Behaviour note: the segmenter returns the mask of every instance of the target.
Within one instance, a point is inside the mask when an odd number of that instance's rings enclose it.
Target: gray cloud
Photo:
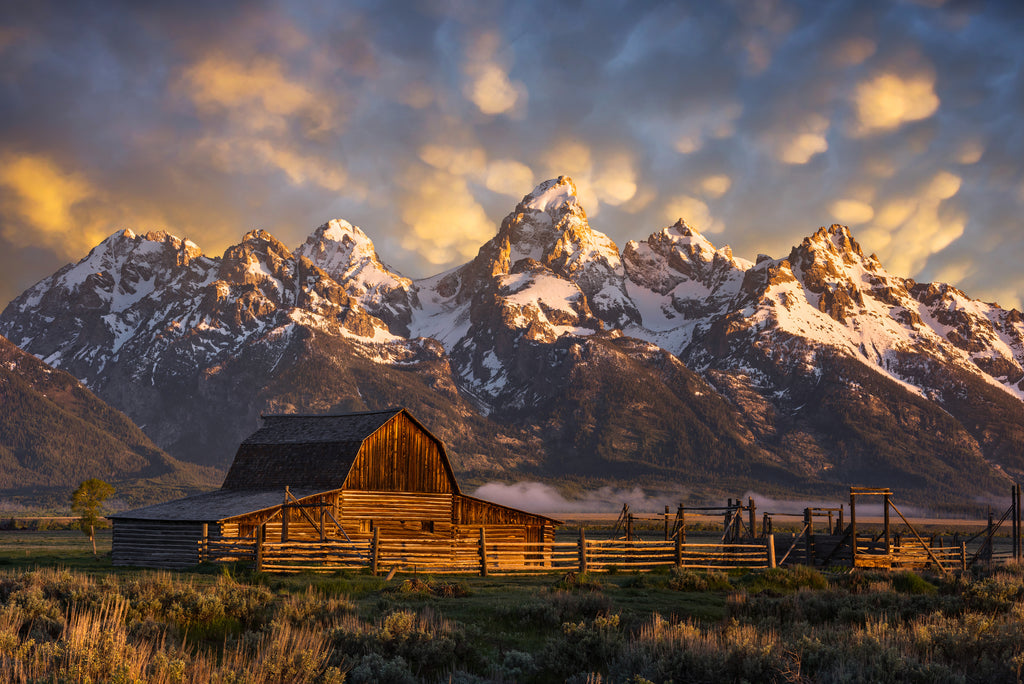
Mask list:
[[[751,258],[759,251],[780,255],[819,225],[831,223],[838,199],[869,207],[874,217],[854,228],[867,250],[887,255],[916,278],[949,277],[974,296],[1020,306],[1023,244],[1017,237],[1024,193],[1022,10],[1014,3],[948,3],[936,8],[912,3],[858,2],[809,3],[779,0],[773,3],[562,3],[514,2],[177,3],[93,2],[59,7],[46,3],[14,3],[0,11],[0,127],[0,238],[5,260],[0,295],[4,301],[66,261],[83,256],[78,238],[136,223],[186,234],[214,254],[252,228],[264,227],[293,245],[326,219],[343,216],[367,229],[385,260],[412,276],[427,275],[464,260],[466,251],[432,241],[428,226],[450,206],[450,224],[470,240],[483,218],[495,227],[516,199],[488,186],[488,169],[497,162],[515,162],[535,174],[574,172],[589,195],[592,223],[620,243],[645,236],[671,221],[670,206],[702,206],[717,233],[711,239]],[[873,92],[886,87],[904,90],[910,111],[876,110],[873,128],[864,123]],[[425,146],[473,152],[476,166],[439,168],[423,160]],[[941,172],[960,180],[954,196],[923,202],[920,195]],[[31,183],[40,173],[51,182],[52,212],[32,208]],[[902,224],[882,225],[898,205],[913,202],[917,208]],[[896,256],[896,240],[917,241],[912,260]],[[962,234],[940,250],[931,247],[951,225]],[[445,190],[427,194],[425,181]]]

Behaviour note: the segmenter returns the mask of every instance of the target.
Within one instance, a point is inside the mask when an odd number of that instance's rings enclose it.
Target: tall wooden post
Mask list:
[[[769,533],[767,536],[767,551],[769,568],[776,568],[776,562],[775,541],[774,534]]]
[[[682,567],[682,529],[675,536],[675,567]]]
[[[851,550],[851,567],[856,567],[857,544],[855,505],[856,496],[851,487],[850,500],[850,528]]]
[[[892,553],[890,535],[890,495],[887,493],[883,495],[884,505],[884,528],[885,550],[886,556]]]
[[[985,553],[987,565],[990,569],[992,563],[993,551],[994,519],[991,504],[988,507],[988,514],[986,543],[986,549]]]
[[[751,538],[754,539],[757,537],[756,519],[756,508],[754,500],[751,496],[748,500],[748,514],[750,533]]]
[[[685,511],[684,506],[681,502],[679,505],[678,514],[680,522],[680,531],[682,543],[686,544],[686,534]]]
[[[486,534],[484,526],[479,528],[479,545],[480,567],[480,575],[484,577],[488,576],[487,556],[486,547]]]
[[[262,572],[263,568],[264,545],[266,537],[266,523],[262,523],[257,530],[255,556],[255,568],[256,572]]]
[[[665,541],[670,541],[670,509],[668,505],[664,505],[664,537]]]
[[[834,535],[836,534],[834,526],[833,515],[833,511],[829,510],[828,513],[828,525],[829,535]]]
[[[586,541],[584,528],[581,526],[579,530],[578,555],[579,555],[579,573],[582,575],[588,571],[586,548]]]
[[[765,535],[773,534],[773,531],[771,525],[771,520],[767,512],[764,512],[762,518],[762,530]]]
[[[841,535],[845,532],[844,523],[844,512],[841,504],[838,514],[838,527],[839,529],[837,533]]]
[[[283,503],[282,508],[281,542],[284,542],[288,541],[289,525],[289,503]]]
[[[626,525],[626,540],[630,543],[633,539],[633,515],[630,511],[627,516]]]
[[[325,543],[326,539],[326,534],[325,517],[327,502],[325,501],[321,501],[320,506],[319,524],[320,532],[320,541]]]
[[[380,538],[380,532],[379,527],[375,527],[373,533],[370,558],[371,564],[370,570],[372,575],[378,575]]]
[[[966,542],[960,542],[960,560],[961,572],[966,572],[967,568]]]
[[[201,563],[208,560],[208,523],[202,523],[202,539],[199,551],[199,562]]]
[[[804,512],[805,532],[805,565],[814,567],[813,539],[813,520],[812,513],[810,508],[806,508]]]
[[[1022,557],[1021,539],[1022,535],[1021,504],[1021,490],[1020,485],[1015,483],[1012,487],[1013,494],[1012,499],[1013,537],[1013,547],[1012,554],[1015,561],[1020,561]]]

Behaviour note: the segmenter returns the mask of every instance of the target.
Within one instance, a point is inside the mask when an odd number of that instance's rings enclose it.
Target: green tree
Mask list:
[[[103,502],[115,492],[114,487],[104,481],[97,478],[90,478],[80,484],[73,494],[72,499],[72,511],[79,515],[79,527],[91,540],[95,557],[97,555],[95,541],[95,529],[100,521]]]

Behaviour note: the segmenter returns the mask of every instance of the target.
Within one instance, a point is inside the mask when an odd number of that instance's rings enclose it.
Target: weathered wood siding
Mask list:
[[[401,412],[365,440],[345,481],[344,488],[348,490],[452,493],[458,490],[446,458],[442,453],[440,444],[421,427],[405,414]]]
[[[116,566],[137,566],[163,568],[182,568],[196,566],[200,561],[199,550],[202,537],[202,523],[195,522],[113,519],[112,563]],[[210,525],[211,530],[217,526]]]
[[[414,538],[418,537],[449,538],[452,533],[452,495],[448,493],[423,493],[383,491],[366,491],[344,490],[341,494],[341,523],[353,539],[362,539],[371,537],[374,529],[379,529],[382,538]]]

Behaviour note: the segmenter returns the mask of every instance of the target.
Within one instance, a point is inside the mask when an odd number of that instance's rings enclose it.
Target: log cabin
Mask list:
[[[262,528],[266,541],[368,540],[374,534],[387,539],[458,539],[484,532],[488,539],[550,544],[559,521],[462,494],[443,443],[402,407],[384,410],[336,415],[263,415],[263,426],[241,443],[220,490],[107,516],[113,521],[112,564],[170,568],[195,566],[200,560],[200,541],[235,538],[254,539]]]

